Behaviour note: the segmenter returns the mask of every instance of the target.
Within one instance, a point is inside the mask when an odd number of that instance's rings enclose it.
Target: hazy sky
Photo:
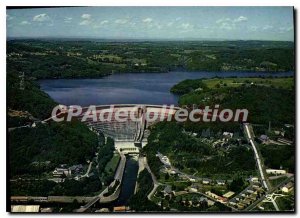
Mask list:
[[[282,40],[293,41],[294,37],[293,28],[293,7],[79,7],[73,8],[50,8],[28,9],[17,9],[7,10],[7,37],[78,37],[114,39],[219,39]]]

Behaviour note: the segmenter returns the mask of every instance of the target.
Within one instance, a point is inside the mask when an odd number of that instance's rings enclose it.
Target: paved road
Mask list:
[[[156,191],[157,188],[159,187],[160,183],[158,182],[156,177],[151,170],[148,164],[147,159],[145,156],[144,161],[144,166],[150,174],[152,178],[153,184],[153,188],[149,194],[148,195],[147,197],[150,201],[152,197]]]
[[[120,185],[118,190],[117,190],[111,195],[107,197],[102,196],[108,191],[108,188],[107,188],[103,191],[97,196],[96,196],[89,202],[87,204],[76,210],[74,211],[77,212],[84,212],[90,208],[93,205],[98,202],[98,201],[107,203],[117,199],[120,192],[120,187],[121,187]],[[115,180],[111,184],[115,182],[117,180],[119,180],[121,185],[121,183],[123,176],[126,163],[126,156],[121,152],[119,152],[121,159],[114,177]]]
[[[92,164],[93,164],[92,160],[89,164],[87,171],[84,175],[80,176],[80,178],[83,178],[88,176],[90,172]]]
[[[267,178],[266,178],[264,173],[262,161],[260,156],[258,152],[254,141],[254,137],[251,134],[249,129],[250,124],[244,124],[244,127],[245,129],[251,145],[254,151],[255,157],[259,171],[260,175],[263,185],[263,187],[267,190],[271,189],[270,188],[267,183]]]
[[[28,125],[23,125],[25,126],[14,127],[8,128],[9,133],[10,132],[16,129],[25,128],[29,128],[32,126]]]

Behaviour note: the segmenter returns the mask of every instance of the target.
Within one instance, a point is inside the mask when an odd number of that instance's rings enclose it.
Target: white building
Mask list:
[[[288,193],[289,192],[293,190],[294,186],[292,182],[287,183],[285,186],[284,186],[281,188],[282,192]]]
[[[282,175],[287,173],[286,170],[274,169],[273,169],[266,169],[266,173],[269,174],[274,174],[279,175],[277,174]]]

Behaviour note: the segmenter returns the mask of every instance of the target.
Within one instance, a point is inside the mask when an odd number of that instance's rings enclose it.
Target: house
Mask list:
[[[40,212],[43,213],[52,213],[54,210],[54,208],[49,207],[47,208],[40,208]]]
[[[237,205],[239,210],[240,209],[241,210],[245,208],[246,205],[242,203],[238,203]]]
[[[39,212],[40,206],[41,205],[11,205],[11,212],[16,213],[23,213],[27,212],[30,213]]]
[[[217,199],[218,202],[223,203],[227,203],[228,199],[223,197],[219,196]]]
[[[234,200],[238,201],[242,200],[242,197],[238,196],[234,198],[236,199]]]
[[[246,189],[248,190],[246,192],[250,194],[254,193],[254,191],[250,189]]]
[[[170,174],[174,175],[177,174],[175,170],[171,170],[170,173]]]
[[[164,188],[163,192],[165,196],[168,195],[170,195],[172,193],[172,189],[170,185],[168,185]]]
[[[253,188],[256,190],[258,190],[260,187],[257,185],[252,185],[252,189]]]
[[[190,191],[193,192],[197,192],[198,190],[198,186],[194,184],[190,187]]]
[[[249,181],[250,180],[252,182],[259,182],[259,181],[258,177],[250,177]]]
[[[54,177],[58,177],[67,176],[71,175],[71,171],[70,173],[69,169],[65,168],[55,168],[55,169],[52,173]]]
[[[281,188],[282,192],[288,193],[293,190],[294,186],[292,182],[287,183],[285,186],[284,186]]]
[[[233,206],[237,205],[237,201],[234,199],[229,202],[229,204]]]
[[[270,142],[269,141],[269,137],[266,135],[261,135],[259,138],[259,140],[263,142],[264,143]]]
[[[69,166],[69,171],[73,174],[77,174],[83,171],[83,167],[82,164],[78,164],[80,165],[74,165],[70,167]]]
[[[244,199],[243,204],[248,205],[249,205],[253,202],[248,198],[246,199]]]
[[[202,181],[203,184],[210,184],[211,183],[211,179],[204,178]]]
[[[216,198],[219,196],[209,191],[206,191],[205,194],[211,197]]]
[[[229,132],[223,132],[223,136],[227,138],[232,138],[233,137],[233,133]]]
[[[216,180],[217,185],[225,185],[225,180]]]
[[[221,197],[216,194],[210,191],[206,191],[208,192],[205,192],[205,194],[215,199],[220,199],[218,198]]]
[[[96,213],[98,212],[107,213],[105,212],[110,212],[108,208],[102,208],[100,209],[95,211]]]
[[[189,178],[189,181],[191,182],[195,182],[197,181],[193,178]]]
[[[126,212],[128,208],[125,207],[127,206],[118,206],[113,208],[113,212]]]
[[[65,179],[64,178],[56,177],[54,178],[50,178],[47,180],[52,181],[56,183],[60,183],[65,181]]]
[[[228,198],[232,197],[235,193],[235,192],[230,191],[228,192],[223,195],[223,197]]]
[[[276,141],[289,145],[291,145],[293,142],[287,139],[283,138],[278,138],[278,140]]]
[[[212,206],[216,203],[215,202],[209,199],[207,199],[208,206]]]
[[[279,175],[277,174],[282,175],[287,173],[286,170],[276,169],[275,169],[266,169],[266,173],[269,174],[274,174]]]
[[[257,198],[257,193],[256,192],[252,194],[248,197],[253,201],[255,201]]]

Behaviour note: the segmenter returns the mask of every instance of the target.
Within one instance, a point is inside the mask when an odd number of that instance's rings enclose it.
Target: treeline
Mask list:
[[[101,146],[100,147],[98,153],[98,160],[97,158],[98,170],[97,168],[98,173],[102,179],[105,184],[108,185],[112,182],[114,178],[114,174],[107,174],[105,170],[105,168],[108,163],[112,158],[114,154],[115,149],[114,146],[114,141],[112,138],[108,137],[106,143]]]
[[[260,148],[261,153],[264,158],[264,162],[267,167],[275,169],[279,169],[282,168],[287,170],[288,172],[293,173],[295,172],[295,145],[277,145],[274,144],[270,145],[261,145]]]
[[[230,49],[225,48],[212,52],[208,55],[208,51],[201,51],[192,53],[191,58],[188,63],[187,68],[192,71],[198,70],[203,71],[234,71],[238,70],[259,71],[294,71],[294,48],[252,48],[242,49],[238,47],[234,47]]]
[[[181,95],[189,93],[196,90],[203,91],[208,89],[207,85],[204,83],[202,79],[195,80],[187,79],[189,80],[185,80],[173,86],[170,91],[175,94]]]
[[[94,196],[94,193],[99,191],[102,187],[101,181],[95,176],[90,177],[85,177],[78,181],[71,179],[67,179],[61,183],[56,183],[52,181],[46,180],[42,180],[20,181],[18,180],[14,182],[10,182],[11,186],[10,185],[11,196],[45,196],[43,197],[52,196]]]
[[[279,126],[287,123],[292,124],[294,123],[295,105],[295,94],[294,90],[254,85],[247,85],[249,86],[231,87],[223,87],[215,89],[207,90],[203,92],[190,92],[187,94],[180,96],[179,103],[181,105],[187,105],[191,106],[192,104],[210,106],[212,110],[216,104],[220,105],[220,110],[223,108],[235,110],[238,109],[247,109],[249,113],[248,116],[248,122],[259,124],[268,124],[270,120],[274,126]]]
[[[10,161],[10,170],[11,176],[24,174],[37,175],[49,169],[52,169],[60,164],[73,164],[86,163],[87,160],[91,160],[97,150],[97,135],[89,130],[86,126],[78,121],[74,121],[70,122],[63,122],[57,123],[53,122],[48,124],[40,124],[34,128],[22,128],[9,132],[8,139],[8,145]],[[39,162],[51,161],[51,163],[47,165],[32,165],[34,161]]]
[[[116,72],[166,72],[172,70],[182,69],[189,71],[294,71],[294,46],[293,42],[240,41],[212,42],[214,41],[168,42],[117,42],[83,41],[43,40],[12,40],[7,42],[7,69],[9,73],[17,73],[22,70],[26,75],[40,79],[51,78],[90,78],[101,77]]]

